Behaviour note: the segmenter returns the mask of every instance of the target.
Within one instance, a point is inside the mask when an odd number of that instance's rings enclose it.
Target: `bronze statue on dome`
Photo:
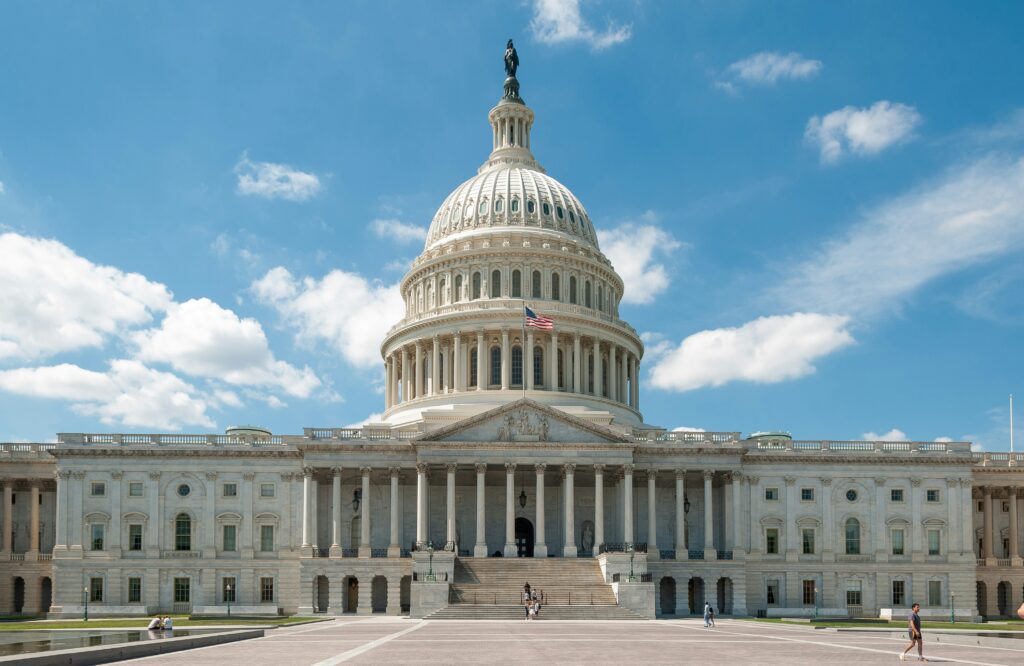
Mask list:
[[[509,39],[505,50],[504,59],[505,69],[507,77],[515,78],[518,66],[519,66],[519,59],[512,39]]]

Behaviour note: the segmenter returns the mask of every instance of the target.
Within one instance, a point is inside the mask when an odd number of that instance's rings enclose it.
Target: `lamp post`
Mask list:
[[[83,595],[85,599],[84,610],[84,621],[87,622],[88,620],[88,614],[89,592],[89,587],[87,586],[83,588]]]
[[[815,603],[814,614],[814,619],[816,620],[818,619],[819,597],[819,588],[815,585],[814,592],[814,599]]]
[[[951,592],[950,598],[951,596],[951,624],[955,624],[955,594]]]
[[[232,590],[233,590],[232,586],[229,582],[226,586],[227,615],[228,618],[230,618],[230,614],[232,597]]]
[[[627,543],[626,546],[627,549],[630,554],[630,565],[629,582],[635,582],[634,567],[634,563],[635,551],[633,543]]]
[[[434,581],[435,577],[432,568],[432,559],[434,550],[431,542],[428,542],[428,546],[427,548],[429,559],[429,570],[427,576],[427,581]]]

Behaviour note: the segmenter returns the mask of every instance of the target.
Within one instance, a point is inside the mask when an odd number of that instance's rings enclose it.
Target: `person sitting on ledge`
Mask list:
[[[152,631],[153,630],[159,630],[163,628],[163,624],[161,619],[159,615],[152,617],[149,623],[147,629]]]
[[[173,631],[173,621],[170,616],[166,616],[163,621],[162,628],[166,631]]]

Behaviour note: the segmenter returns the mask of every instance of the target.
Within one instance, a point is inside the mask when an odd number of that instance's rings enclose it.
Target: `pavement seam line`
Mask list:
[[[421,620],[418,624],[405,629],[374,640],[359,647],[347,651],[330,658],[315,663],[313,666],[334,666],[349,660],[366,652],[400,637],[424,627],[429,622]]]

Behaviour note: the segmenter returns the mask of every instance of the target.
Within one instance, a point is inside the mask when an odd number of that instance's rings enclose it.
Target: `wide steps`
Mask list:
[[[629,610],[615,605],[608,606],[568,605],[543,605],[537,619],[542,621],[559,620],[574,620],[578,621],[597,620],[641,620],[646,619]],[[454,604],[428,615],[423,619],[436,620],[525,620],[525,614],[522,605]]]

